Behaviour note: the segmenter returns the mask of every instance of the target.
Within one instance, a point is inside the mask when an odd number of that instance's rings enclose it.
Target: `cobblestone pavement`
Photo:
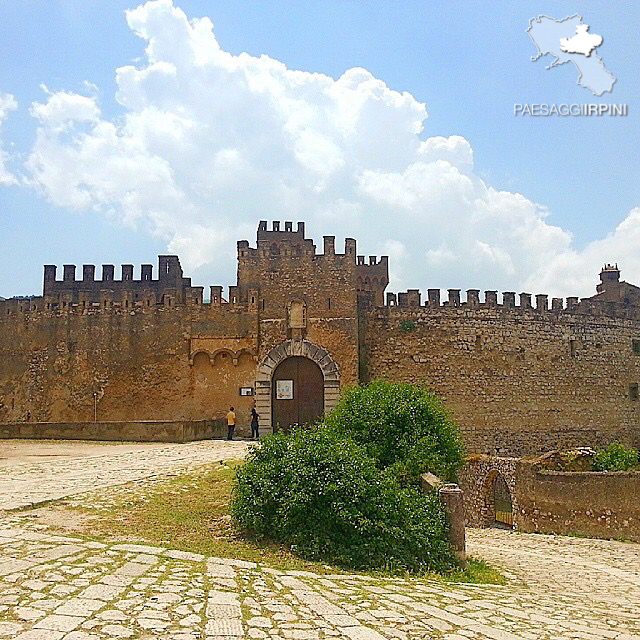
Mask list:
[[[469,551],[503,569],[509,580],[506,586],[455,584],[423,579],[386,578],[346,574],[324,575],[301,571],[283,571],[242,561],[208,557],[154,546],[88,541],[80,536],[62,536],[35,522],[27,513],[6,513],[0,520],[0,637],[28,640],[92,640],[116,638],[233,640],[241,637],[271,639],[417,640],[426,638],[515,640],[527,638],[553,640],[562,638],[640,640],[640,545],[574,538],[519,534],[501,530],[469,530]],[[156,449],[145,462],[84,459],[104,486],[191,467],[216,457],[238,457],[242,443],[225,450],[226,443],[201,443]],[[39,468],[41,483],[53,482],[53,474],[60,474],[69,496],[78,492],[82,466],[68,461],[61,469],[56,462],[48,463],[51,476]],[[37,488],[20,468],[17,478],[26,493],[22,498],[15,487],[5,504],[32,502]],[[0,478],[3,500],[9,478]],[[118,479],[108,477],[107,469],[118,475]]]
[[[11,510],[33,506],[37,504],[70,496],[96,489],[159,476],[165,476],[170,473],[191,468],[217,460],[242,458],[247,451],[249,444],[243,441],[212,440],[181,444],[168,444],[162,447],[155,445],[146,450],[137,450],[121,452],[115,447],[101,455],[59,460],[54,460],[0,467],[0,510]],[[64,443],[65,450],[71,447],[68,443]]]

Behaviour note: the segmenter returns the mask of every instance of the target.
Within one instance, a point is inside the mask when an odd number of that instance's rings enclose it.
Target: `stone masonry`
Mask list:
[[[78,281],[73,265],[65,265],[60,281],[52,264],[45,267],[43,296],[0,301],[0,423],[91,422],[96,404],[99,421],[159,421],[222,419],[230,406],[236,407],[239,434],[247,433],[250,408],[258,406],[263,430],[270,430],[276,389],[272,382],[278,363],[296,355],[312,360],[321,370],[325,385],[319,389],[325,411],[332,409],[343,387],[380,378],[424,384],[443,397],[461,428],[469,452],[517,456],[575,445],[603,445],[615,439],[637,446],[640,440],[640,289],[621,280],[617,266],[605,265],[594,297],[549,300],[546,295],[466,291],[451,288],[443,301],[440,290],[428,289],[425,298],[418,289],[384,295],[388,282],[388,258],[357,256],[355,240],[347,238],[340,254],[333,236],[324,236],[322,254],[305,234],[304,223],[259,223],[255,247],[245,240],[238,242],[238,281],[225,292],[221,286],[210,286],[209,300],[184,276],[177,256],[160,256],[158,278],[147,264],[135,279],[131,265],[123,265],[118,279],[112,265],[106,265],[97,281],[93,265],[85,265]]]

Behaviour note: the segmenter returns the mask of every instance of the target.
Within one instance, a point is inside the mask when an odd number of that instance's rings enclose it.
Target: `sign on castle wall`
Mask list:
[[[276,400],[292,400],[294,397],[293,384],[293,380],[276,380]]]

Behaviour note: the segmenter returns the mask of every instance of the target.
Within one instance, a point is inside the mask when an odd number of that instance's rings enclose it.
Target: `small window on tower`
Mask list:
[[[639,387],[637,383],[636,383],[629,385],[629,399],[632,401],[637,402],[639,399]]]
[[[632,341],[632,352],[637,355],[640,355],[640,340],[636,339],[635,339],[633,340]]]

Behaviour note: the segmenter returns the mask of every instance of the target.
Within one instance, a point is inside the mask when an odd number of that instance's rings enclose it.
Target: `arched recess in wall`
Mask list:
[[[192,360],[193,366],[196,371],[204,371],[209,369],[211,365],[211,361],[210,354],[206,351],[202,350],[198,351],[192,355]]]
[[[495,527],[514,528],[514,516],[513,489],[502,474],[496,469],[492,469],[488,474],[485,479],[483,487],[483,523],[485,527]]]
[[[269,351],[258,366],[256,375],[255,398],[257,410],[261,417],[260,421],[261,427],[270,430],[272,429],[272,384],[273,374],[277,366],[287,358],[294,356],[300,356],[308,358],[319,366],[323,374],[324,404],[325,412],[334,408],[338,402],[340,390],[340,378],[337,364],[327,350],[307,340],[287,340]]]

